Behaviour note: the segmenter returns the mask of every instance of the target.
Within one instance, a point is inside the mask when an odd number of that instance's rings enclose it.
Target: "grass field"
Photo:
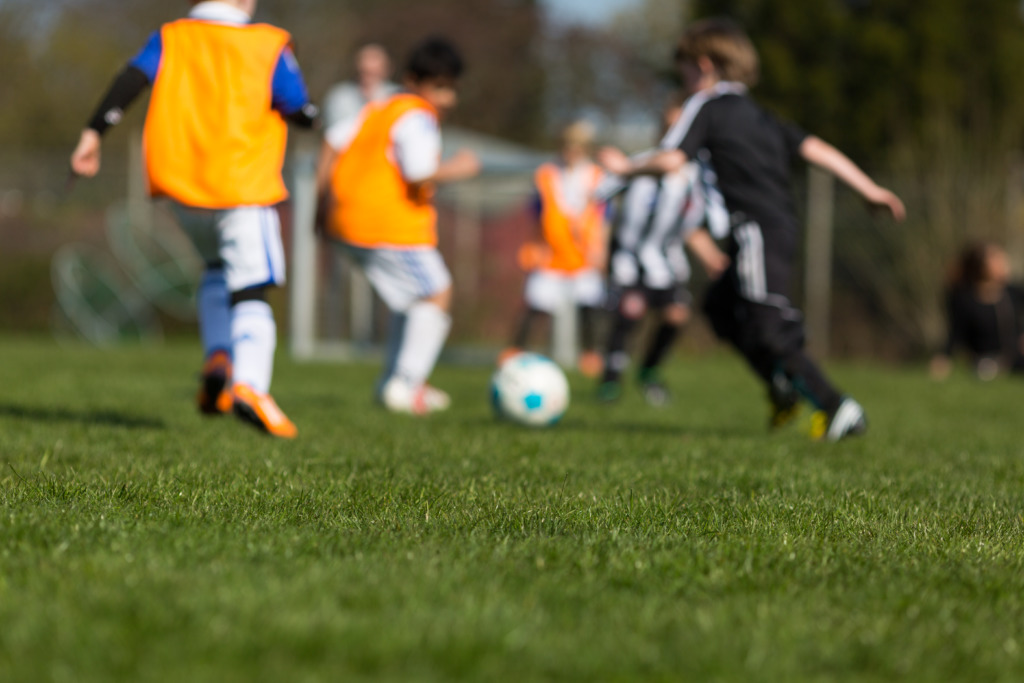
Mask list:
[[[424,421],[388,416],[369,403],[374,367],[278,364],[274,394],[302,431],[293,444],[270,440],[231,420],[200,420],[192,405],[197,349],[189,346],[109,352],[59,349],[42,340],[0,340],[0,681],[298,681],[359,680],[1024,681],[1024,385],[1008,379],[984,387],[963,376],[935,386],[917,372],[857,366],[835,367],[836,378],[865,404],[873,423],[870,437],[833,446],[811,443],[795,431],[768,436],[760,393],[739,362],[727,355],[677,360],[670,371],[678,402],[671,410],[649,411],[634,394],[614,409],[590,403],[588,384],[574,378],[577,400],[561,427],[541,433],[496,423],[488,413],[486,369],[441,369],[436,380],[457,402],[451,413]]]

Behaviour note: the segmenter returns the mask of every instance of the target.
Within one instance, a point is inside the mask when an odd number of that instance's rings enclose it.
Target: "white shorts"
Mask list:
[[[398,249],[381,248],[371,249],[345,245],[345,249],[362,269],[374,289],[392,311],[403,313],[418,301],[438,295],[451,287],[452,281],[450,274],[439,251],[433,247]]]
[[[255,287],[285,284],[285,260],[281,234],[280,217],[274,207],[243,207],[221,210],[198,209],[172,202],[172,208],[181,227],[190,238],[209,267],[221,266],[224,270],[228,291],[235,292]]]
[[[577,306],[586,307],[597,307],[603,304],[605,296],[604,282],[600,273],[595,270],[586,270],[573,274],[547,270],[536,270],[528,276],[525,287],[525,300],[529,308],[554,315],[567,297]]]

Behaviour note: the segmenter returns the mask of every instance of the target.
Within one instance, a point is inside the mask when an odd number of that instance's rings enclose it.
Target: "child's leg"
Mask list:
[[[604,372],[602,379],[602,384],[611,384],[618,383],[630,362],[628,347],[630,339],[646,312],[647,303],[643,291],[632,289],[624,292],[620,296],[611,325],[605,352]]]
[[[388,344],[394,367],[383,387],[380,393],[384,404],[390,409],[403,412],[424,413],[447,406],[448,399],[440,392],[426,387],[427,380],[432,372],[446,340],[451,326],[449,311],[452,297],[451,277],[439,252],[434,248],[396,249],[369,249],[350,247],[349,252],[362,268],[374,289],[392,311],[393,315]]]
[[[579,370],[587,377],[596,378],[602,374],[604,361],[597,349],[597,329],[606,297],[604,282],[600,273],[595,270],[587,270],[573,276],[568,280],[577,309],[579,329],[579,341],[582,352],[579,359]]]
[[[597,319],[600,315],[600,309],[593,306],[580,306],[578,310],[580,329],[580,341],[582,348],[586,351],[594,351],[597,347]]]
[[[208,267],[202,277],[197,294],[197,310],[200,335],[204,351],[204,357],[208,358],[218,352],[231,353],[232,344],[231,329],[231,311],[230,298],[222,264],[217,263]]]
[[[234,380],[236,384],[247,385],[257,392],[264,394],[269,392],[273,373],[273,359],[276,348],[277,334],[276,324],[271,307],[266,300],[266,289],[261,287],[241,291],[232,295],[231,323],[233,346],[234,372]]]
[[[515,346],[521,349],[527,348],[530,340],[531,333],[537,321],[545,318],[551,319],[559,308],[565,288],[562,276],[555,272],[543,270],[536,270],[529,273],[527,277],[524,289],[524,299],[526,310],[520,322],[514,342]]]
[[[285,280],[284,252],[281,240],[279,215],[273,207],[243,207],[219,213],[219,229],[222,259],[226,267],[227,288],[231,293],[231,328],[235,382],[247,386],[260,393],[268,393],[271,384],[277,337],[277,329],[272,308],[267,301],[267,288],[283,285]]]
[[[663,295],[659,290],[656,302],[661,310],[661,321],[650,342],[640,370],[641,377],[652,376],[654,372],[662,363],[675,342],[684,331],[691,317],[691,311],[687,297],[678,296],[672,290]]]
[[[791,387],[818,409],[833,414],[843,400],[842,394],[832,385],[821,370],[806,354],[804,349],[805,337],[802,314],[795,308],[780,301],[779,305],[770,305],[750,303],[745,307],[746,329],[740,337],[740,350],[767,384],[774,402],[779,402],[776,396],[785,383],[779,375],[788,380]]]
[[[231,329],[230,296],[220,246],[218,219],[220,214],[214,211],[193,209],[173,202],[171,206],[179,225],[192,242],[206,266],[197,290],[197,314],[204,355],[207,359],[218,351],[231,354]]]
[[[528,348],[532,329],[535,322],[542,317],[547,316],[543,311],[527,306],[523,314],[517,327],[513,342],[513,346],[519,349],[524,349]]]
[[[413,386],[424,385],[432,372],[443,348],[451,327],[451,319],[449,314],[452,292],[450,285],[442,291],[429,297],[415,302],[405,313],[406,320],[402,334],[402,339],[395,366],[395,375],[407,381]]]
[[[235,414],[244,420],[275,436],[291,438],[297,435],[296,427],[281,411],[269,395],[277,337],[277,329],[272,308],[267,301],[267,292],[270,287],[283,285],[285,280],[284,252],[281,240],[279,215],[273,207],[242,207],[218,212],[217,229],[227,288],[231,295],[231,330],[234,384],[233,389]]]
[[[379,397],[384,385],[395,374],[398,356],[401,348],[407,318],[404,313],[392,312],[389,321],[384,360],[381,375],[379,379],[376,392]]]

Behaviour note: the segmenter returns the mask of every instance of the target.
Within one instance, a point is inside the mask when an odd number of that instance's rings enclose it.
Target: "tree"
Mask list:
[[[755,94],[763,104],[826,138],[887,177],[908,201],[911,219],[904,227],[879,229],[858,211],[841,214],[837,235],[837,271],[848,287],[856,287],[881,315],[887,333],[918,349],[934,344],[942,330],[941,289],[947,262],[966,238],[985,236],[1015,245],[1019,225],[1007,215],[1010,157],[1019,149],[1024,129],[1024,84],[1017,69],[1024,60],[1024,29],[1018,0],[935,0],[925,3],[906,0],[695,0],[694,16],[730,15],[746,26],[761,55],[763,79]],[[1017,251],[1018,266],[1024,265],[1024,251]]]

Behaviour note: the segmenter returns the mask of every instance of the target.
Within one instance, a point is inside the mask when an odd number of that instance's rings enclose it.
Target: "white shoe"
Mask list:
[[[449,396],[445,392],[425,384],[416,386],[398,377],[392,377],[383,387],[381,398],[384,405],[390,412],[418,415],[425,415],[446,410],[450,407],[451,401]]]
[[[845,398],[829,422],[825,438],[830,442],[836,442],[848,437],[863,435],[867,430],[867,420],[863,409],[859,403],[851,398]]]

